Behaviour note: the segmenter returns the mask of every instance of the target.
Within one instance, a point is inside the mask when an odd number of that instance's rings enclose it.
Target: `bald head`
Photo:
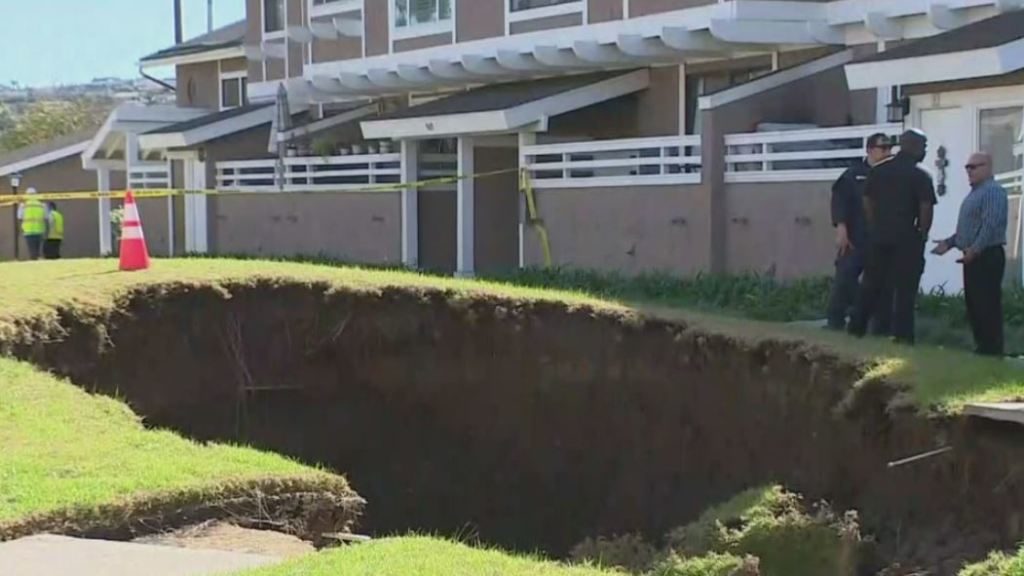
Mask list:
[[[917,129],[910,129],[901,134],[900,143],[901,153],[908,155],[917,162],[923,161],[926,156],[927,148],[927,137],[925,133]]]
[[[993,174],[992,159],[991,155],[986,152],[975,152],[970,157],[965,167],[967,171],[969,180],[973,187],[991,178]]]

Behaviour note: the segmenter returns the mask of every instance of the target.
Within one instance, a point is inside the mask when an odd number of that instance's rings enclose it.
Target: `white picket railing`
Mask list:
[[[284,159],[284,192],[306,191],[340,191],[401,182],[401,156],[397,153],[323,157],[289,157]],[[218,162],[216,166],[217,188],[223,190],[258,192],[274,192],[279,190],[276,179],[277,159],[250,160]],[[420,159],[420,178],[426,179],[453,176],[457,169],[455,155],[425,154]]]
[[[1024,169],[1005,173],[996,176],[996,181],[1004,187],[1009,195],[1021,195],[1024,191]]]
[[[865,143],[870,135],[881,132],[893,138],[897,137],[903,129],[900,124],[881,124],[831,128],[738,134],[725,135],[726,157],[726,182],[767,182],[826,181],[835,179],[849,166],[865,156]]]
[[[524,146],[520,151],[520,165],[528,171],[534,188],[569,188],[693,184],[701,182],[700,136],[674,136],[667,137],[592,141]]]
[[[145,163],[137,163],[131,165],[128,173],[128,187],[134,190],[170,188],[170,174],[167,163],[157,162],[147,162]]]

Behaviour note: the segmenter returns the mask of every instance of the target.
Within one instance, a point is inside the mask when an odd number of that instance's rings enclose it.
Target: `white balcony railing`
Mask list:
[[[338,191],[362,189],[367,187],[401,183],[401,156],[397,153],[323,157],[290,157],[284,159],[284,191]],[[216,166],[217,187],[221,190],[256,192],[274,192],[279,190],[276,179],[277,159],[272,159],[218,162]],[[420,157],[420,178],[426,179],[453,176],[457,170],[455,155],[427,155]]]
[[[520,164],[529,172],[534,188],[567,188],[693,184],[701,182],[700,136],[674,136],[669,137],[594,141],[524,146],[520,151]]]
[[[128,174],[128,187],[133,190],[154,189],[162,189],[170,187],[170,174],[167,163],[156,163],[151,162],[131,164]]]
[[[835,179],[854,162],[864,157],[866,140],[870,135],[881,132],[895,138],[903,131],[900,124],[884,124],[831,128],[738,134],[730,134],[725,136],[726,156],[726,182],[767,182],[826,181]]]
[[[1021,195],[1024,191],[1024,169],[1005,173],[996,176],[996,181],[1004,187],[1009,195]]]

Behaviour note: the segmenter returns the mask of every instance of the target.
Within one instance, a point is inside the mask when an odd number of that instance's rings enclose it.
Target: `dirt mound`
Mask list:
[[[211,521],[179,529],[171,532],[138,538],[134,541],[138,543],[171,546],[194,549],[215,550],[256,554],[286,558],[301,556],[312,552],[316,549],[310,544],[294,536],[267,530],[255,530],[220,521]]]
[[[438,292],[338,292],[314,285],[267,284],[214,288],[170,288],[132,293],[114,315],[96,320],[64,311],[61,334],[44,334],[30,341],[5,343],[15,353],[66,376],[85,388],[123,397],[152,425],[172,428],[200,439],[246,442],[342,471],[369,503],[361,530],[379,534],[411,530],[471,534],[504,546],[562,554],[586,536],[638,532],[652,538],[697,517],[705,507],[750,487],[774,483],[861,513],[864,527],[888,546],[887,558],[952,574],[950,567],[1020,538],[1024,485],[1013,471],[1024,456],[1024,435],[1011,428],[930,419],[888,408],[893,392],[886,386],[867,387],[850,403],[850,391],[861,376],[858,368],[794,344],[741,342],[676,323],[548,303],[457,298]],[[952,454],[889,470],[888,461],[951,443]]]

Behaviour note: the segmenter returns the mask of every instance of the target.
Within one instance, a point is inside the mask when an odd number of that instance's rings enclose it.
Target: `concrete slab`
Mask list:
[[[72,573],[78,576],[203,576],[223,573],[281,562],[279,558],[250,554],[147,545],[131,543],[80,539],[51,535],[39,535],[0,544],[0,572],[5,576],[65,576]]]
[[[1024,403],[970,403],[965,405],[964,414],[993,420],[1012,422],[1024,425]]]

